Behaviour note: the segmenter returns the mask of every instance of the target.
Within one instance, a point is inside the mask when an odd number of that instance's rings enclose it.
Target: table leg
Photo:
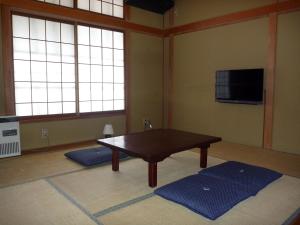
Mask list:
[[[207,155],[208,147],[210,146],[201,146],[200,149],[201,149],[200,160],[200,167],[202,168],[206,168],[207,166]]]
[[[157,185],[157,163],[150,163],[149,161],[148,166],[148,183],[150,187],[156,187]]]
[[[119,151],[117,150],[112,149],[112,170],[115,171],[119,171]]]

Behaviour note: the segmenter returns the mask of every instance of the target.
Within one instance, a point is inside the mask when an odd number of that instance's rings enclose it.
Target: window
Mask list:
[[[73,0],[36,0],[39,1],[49,3],[50,3],[63,6],[69,7],[73,8],[74,3]]]
[[[76,109],[78,108],[80,113],[87,112],[96,112],[118,110],[124,110],[124,60],[123,33],[109,30],[42,19],[24,16],[13,15],[13,26],[14,80],[16,116],[29,116],[58,114],[77,113]]]
[[[81,9],[99,13],[116,17],[123,18],[123,0],[78,0],[78,8]]]

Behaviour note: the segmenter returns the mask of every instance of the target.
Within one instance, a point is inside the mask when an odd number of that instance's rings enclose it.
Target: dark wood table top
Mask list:
[[[143,159],[148,162],[158,162],[163,160],[171,155],[171,154],[186,150],[197,147],[209,147],[210,144],[221,141],[221,138],[212,136],[198,134],[187,132],[171,129],[154,129],[147,131],[120,136],[109,138],[103,139],[99,139],[97,142],[102,145],[109,147],[116,150],[116,149],[126,153],[131,156],[138,157]]]

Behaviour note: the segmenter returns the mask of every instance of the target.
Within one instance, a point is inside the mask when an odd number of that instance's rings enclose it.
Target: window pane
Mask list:
[[[91,64],[102,64],[101,49],[101,47],[91,47]]]
[[[122,84],[114,84],[114,99],[124,99],[124,85]]]
[[[79,109],[81,113],[84,112],[91,112],[91,102],[89,101],[85,102],[80,102],[79,105]]]
[[[45,2],[56,4],[60,5],[59,4],[59,0],[45,0]]]
[[[62,64],[62,82],[75,82],[75,64]]]
[[[75,101],[75,83],[64,83],[62,84],[63,96],[63,101]]]
[[[78,5],[79,10],[80,9],[89,10],[89,1],[87,0],[78,0],[78,4],[77,2]]]
[[[76,107],[75,102],[63,102],[63,113],[75,113],[76,111]]]
[[[73,0],[60,0],[60,5],[69,7],[73,7]]]
[[[15,99],[16,103],[27,103],[31,102],[31,86],[30,82],[15,82]]]
[[[102,13],[106,15],[112,15],[112,4],[104,2],[102,2]]]
[[[113,3],[117,5],[123,6],[123,0],[113,0]]]
[[[113,67],[111,66],[104,66],[103,69],[103,82],[113,82]]]
[[[46,83],[40,83],[32,82],[32,102],[47,102],[47,90]],[[47,111],[46,112],[47,114]]]
[[[48,114],[61,114],[62,112],[62,104],[61,102],[59,103],[48,103]]]
[[[90,82],[90,66],[88,65],[79,64],[78,71],[79,69],[79,82]]]
[[[124,67],[114,67],[114,82],[117,83],[124,83]]]
[[[32,61],[31,64],[31,75],[32,81],[43,81],[45,82],[47,77],[46,76],[46,62],[42,62]]]
[[[70,63],[74,63],[75,62],[74,51],[74,45],[68,44],[63,44],[61,45],[62,49],[62,62]]]
[[[14,60],[14,80],[17,81],[30,81],[30,62],[28,61],[18,60]]]
[[[103,100],[112,100],[113,98],[113,84],[107,83],[103,83]]]
[[[90,62],[90,47],[88,46],[78,45],[78,62],[80,63],[84,63],[89,64]]]
[[[61,64],[59,63],[47,63],[47,76],[48,82],[61,82]]]
[[[55,62],[59,62],[61,61],[61,57],[60,44],[58,43],[51,42],[47,42],[47,61]]]
[[[34,39],[45,40],[45,20],[37,19],[33,18],[30,18],[30,38]]]
[[[89,27],[83,26],[78,26],[78,43],[80,44],[87,45],[91,44],[89,42]]]
[[[14,38],[13,41],[14,55],[14,59],[19,59],[30,60],[29,42],[29,40],[27,39]]]
[[[29,38],[29,19],[26,17],[19,16],[13,15],[13,36],[18,37]]]
[[[125,109],[124,104],[124,100],[115,100],[114,103],[114,110],[124,110]]]
[[[102,100],[102,83],[92,83],[91,86],[91,99],[94,100]]]
[[[112,31],[104,30],[102,30],[102,36],[103,40],[101,41],[103,41],[102,45],[103,47],[107,47],[111,48],[113,47],[112,44]]]
[[[113,110],[113,101],[103,101],[103,111],[109,111]]]
[[[112,49],[103,48],[103,65],[113,65],[113,53]]]
[[[102,82],[102,66],[94,65],[92,65],[91,68],[91,82]]]
[[[48,21],[46,21],[46,39],[50,41],[53,41],[60,42],[60,23],[56,22]]]
[[[79,100],[82,101],[86,101],[91,99],[90,93],[91,91],[90,83],[79,83]]]
[[[124,54],[123,50],[120,50],[114,49],[114,65],[119,66],[123,66],[124,64]]]
[[[69,24],[65,24],[61,23],[61,41],[65,43],[69,43],[73,44],[74,42],[74,26]]]
[[[33,115],[43,115],[47,114],[47,103],[34,103],[32,104],[33,108]]]
[[[48,83],[48,102],[55,102],[62,101],[62,94],[61,83]]]
[[[32,40],[30,41],[31,49],[31,60],[46,61],[46,45],[45,47],[46,42],[44,41],[40,41]]]
[[[90,11],[97,12],[97,13],[101,13],[101,1],[97,0],[90,0]]]
[[[90,28],[90,33],[91,45],[96,46],[101,46],[101,29],[95,28]]]
[[[16,104],[16,115],[19,116],[28,116],[32,115],[32,111],[31,104]]]
[[[102,103],[103,105],[102,101],[92,101],[92,112],[102,111]]]
[[[123,49],[124,47],[124,37],[123,33],[119,32],[114,32],[114,48]]]
[[[113,16],[121,18],[123,18],[123,7],[115,5],[113,7]]]

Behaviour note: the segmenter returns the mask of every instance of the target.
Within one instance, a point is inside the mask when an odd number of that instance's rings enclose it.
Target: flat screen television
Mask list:
[[[225,70],[217,71],[216,73],[215,94],[215,98],[217,102],[235,103],[244,104],[263,104],[263,96],[264,70],[260,68],[258,69],[251,69],[229,70]]]

